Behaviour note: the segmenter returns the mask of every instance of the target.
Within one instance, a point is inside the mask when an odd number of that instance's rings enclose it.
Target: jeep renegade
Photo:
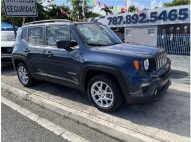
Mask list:
[[[119,38],[110,28],[99,23],[93,23],[73,22],[66,20],[56,19],[58,20],[51,20],[39,21],[28,23],[18,29],[17,36],[12,55],[12,60],[14,67],[17,72],[19,80],[24,86],[29,87],[37,80],[45,80],[81,90],[87,93],[92,103],[99,109],[103,111],[110,112],[115,110],[126,100],[127,104],[149,102],[159,100],[171,83],[170,79],[171,63],[164,49],[153,47],[138,45],[124,44]]]

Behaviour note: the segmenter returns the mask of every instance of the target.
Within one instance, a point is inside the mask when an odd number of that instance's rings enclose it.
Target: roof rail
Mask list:
[[[62,19],[52,19],[50,20],[43,20],[31,22],[26,23],[22,26],[33,24],[47,23],[60,22],[72,22],[70,20]]]

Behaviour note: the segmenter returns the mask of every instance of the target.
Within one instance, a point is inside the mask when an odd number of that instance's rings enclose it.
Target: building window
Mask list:
[[[148,35],[155,35],[155,29],[148,29]]]
[[[126,34],[127,36],[131,36],[131,30],[127,29],[126,30]]]

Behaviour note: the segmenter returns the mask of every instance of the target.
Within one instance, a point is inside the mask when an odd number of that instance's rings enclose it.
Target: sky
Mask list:
[[[145,8],[150,9],[154,9],[156,7],[162,8],[163,4],[163,3],[167,3],[173,1],[171,0],[128,0],[128,5],[132,5],[136,6],[139,10],[143,10]],[[106,15],[106,13],[102,10],[100,9],[105,6],[104,5],[104,4],[112,6],[117,6],[121,8],[126,8],[126,0],[96,0],[97,5],[91,10],[95,13],[97,13],[102,15]],[[71,6],[69,2],[66,1],[68,0],[54,0],[57,5],[63,5],[61,4],[68,5],[69,7]],[[101,6],[99,8],[98,3],[99,2],[101,2]],[[92,2],[89,4],[93,6],[93,1],[94,0],[91,0]],[[114,14],[118,12],[113,10],[112,10]]]
[[[127,0],[131,2],[129,3],[134,3],[134,4],[139,6],[140,7],[150,8],[149,9],[151,8],[151,4],[153,1],[157,4],[161,3],[159,2],[161,1],[162,3],[171,2],[172,0]],[[97,2],[101,2],[101,5],[106,4],[106,5],[115,6],[119,6],[117,5],[121,6],[125,6],[126,4],[126,0],[97,0]],[[63,3],[67,5],[68,3],[67,4],[66,0],[55,0],[55,2],[59,5],[63,4]],[[93,1],[92,4],[93,6]]]

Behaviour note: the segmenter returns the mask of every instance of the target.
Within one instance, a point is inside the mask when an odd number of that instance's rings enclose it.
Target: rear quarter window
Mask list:
[[[29,43],[35,45],[43,45],[44,43],[44,41],[43,34],[44,36],[43,31],[43,27],[32,27],[28,28],[28,35]]]
[[[22,33],[22,38],[23,40],[28,41],[27,28],[23,28]]]

